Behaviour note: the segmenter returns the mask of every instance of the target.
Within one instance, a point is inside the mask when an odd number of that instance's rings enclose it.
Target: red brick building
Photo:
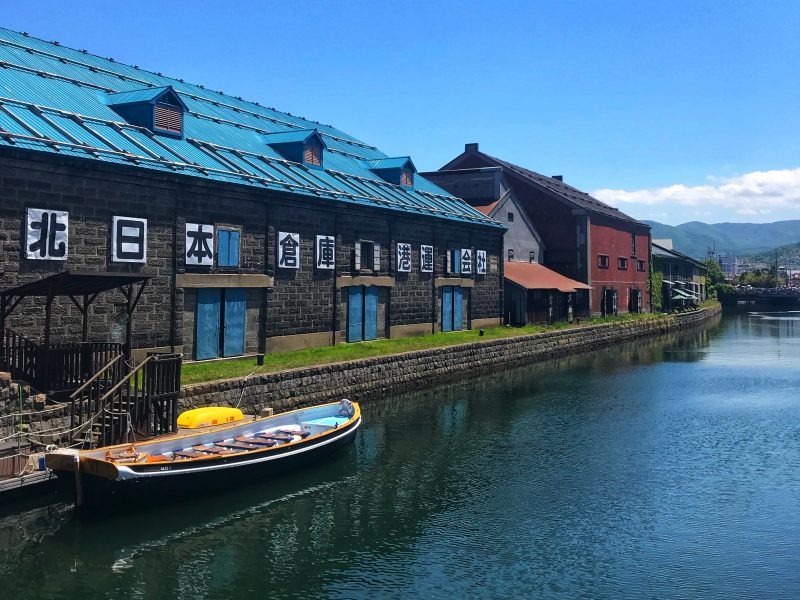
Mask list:
[[[533,225],[541,238],[543,250],[536,261],[567,277],[591,285],[591,290],[577,291],[576,314],[613,314],[649,310],[648,275],[650,264],[650,227],[566,183],[561,176],[548,177],[481,152],[476,144],[466,144],[464,152],[437,171],[425,174],[426,178],[480,209],[511,195],[518,210],[523,210],[525,218]],[[502,216],[494,217],[504,223]]]

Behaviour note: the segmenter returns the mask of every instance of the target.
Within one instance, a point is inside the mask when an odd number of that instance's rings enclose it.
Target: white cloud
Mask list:
[[[667,208],[674,212],[677,207],[696,207],[695,214],[706,213],[711,209],[716,213],[747,215],[791,214],[800,215],[800,168],[782,170],[756,171],[733,177],[708,177],[709,184],[694,186],[678,184],[665,187],[630,191],[609,189],[603,189],[592,192],[595,197],[613,206],[622,203],[639,206],[643,209],[660,205],[662,209]],[[643,211],[654,213],[653,209]],[[686,215],[693,211],[686,209]]]

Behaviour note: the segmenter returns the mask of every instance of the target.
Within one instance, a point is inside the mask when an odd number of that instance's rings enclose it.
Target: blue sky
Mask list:
[[[1,21],[4,26],[164,73],[334,125],[392,155],[411,154],[419,170],[435,170],[460,152],[465,142],[478,142],[484,151],[546,174],[563,174],[566,181],[636,216],[675,224],[690,220],[763,222],[800,217],[800,2],[662,2],[401,2],[153,2],[14,2]]]

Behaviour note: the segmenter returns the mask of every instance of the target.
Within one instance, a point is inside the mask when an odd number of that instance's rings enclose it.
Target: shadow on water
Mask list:
[[[711,483],[723,494],[736,494],[737,483],[724,481],[741,440],[728,447],[718,429],[721,408],[692,409],[699,400],[684,393],[712,375],[704,372],[717,347],[746,336],[750,343],[760,335],[739,317],[691,330],[477,377],[415,393],[395,395],[362,406],[365,424],[353,444],[318,466],[281,479],[146,510],[131,509],[116,516],[74,515],[66,504],[55,504],[0,521],[0,532],[17,528],[1,542],[0,571],[17,597],[85,598],[308,597],[498,596],[502,595],[565,596],[641,597],[655,585],[664,597],[677,577],[673,569],[696,549],[682,547],[683,523],[699,527],[691,500]],[[689,457],[705,456],[714,480],[702,482]],[[687,596],[712,590],[704,575],[682,589]],[[741,494],[727,503],[741,511],[754,499]],[[645,570],[636,558],[643,553],[653,562]],[[716,383],[702,390],[713,395]]]

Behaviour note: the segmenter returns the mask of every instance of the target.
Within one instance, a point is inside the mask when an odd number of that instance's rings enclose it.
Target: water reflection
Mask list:
[[[772,595],[790,597],[800,590],[798,548],[800,487],[796,468],[800,436],[797,394],[800,360],[792,316],[781,315],[738,315],[695,330],[516,369],[420,392],[393,396],[364,404],[365,425],[352,446],[322,465],[287,478],[185,503],[101,519],[74,517],[63,504],[23,516],[25,534],[6,538],[7,553],[0,566],[16,597],[196,598],[201,597],[364,597],[635,597],[760,595],[768,578]]]

